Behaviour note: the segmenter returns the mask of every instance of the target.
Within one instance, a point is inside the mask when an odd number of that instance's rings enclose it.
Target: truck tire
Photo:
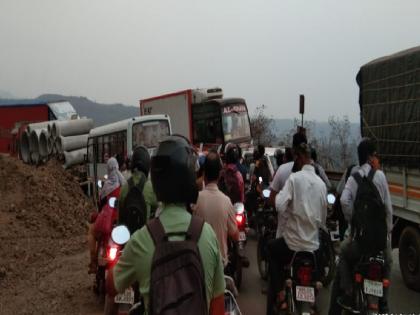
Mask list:
[[[415,227],[407,226],[403,231],[400,239],[399,246],[399,257],[400,269],[405,283],[407,287],[411,289],[416,291],[420,291],[420,232]]]

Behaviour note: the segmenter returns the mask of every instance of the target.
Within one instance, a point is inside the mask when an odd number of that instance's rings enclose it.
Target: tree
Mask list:
[[[272,130],[272,119],[268,117],[265,113],[266,107],[264,104],[258,107],[257,107],[253,115],[250,120],[251,124],[251,129],[253,137],[254,144],[261,144],[265,146],[272,146],[275,139],[275,136]]]
[[[327,119],[331,129],[330,134],[330,139],[332,143],[338,146],[339,160],[338,158],[339,164],[338,162],[340,168],[345,168],[349,164],[351,155],[350,152],[350,143],[352,142],[351,135],[351,131],[350,122],[348,116],[344,116],[341,120],[339,117],[331,116]]]

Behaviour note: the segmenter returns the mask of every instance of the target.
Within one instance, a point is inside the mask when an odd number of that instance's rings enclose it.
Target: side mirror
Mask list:
[[[336,197],[332,194],[331,193],[327,195],[327,200],[328,204],[333,205],[335,202],[336,201]]]
[[[130,237],[130,233],[127,227],[123,225],[119,225],[114,228],[111,233],[111,237],[112,241],[118,245],[123,245],[129,241]]]
[[[111,197],[110,199],[109,197],[108,204],[111,208],[116,208],[117,204],[117,198],[115,197]]]
[[[267,198],[269,198],[270,194],[271,193],[269,189],[264,189],[266,190],[262,190],[264,191],[262,192],[264,197]]]
[[[236,202],[233,206],[236,214],[240,214],[244,213],[245,209],[244,204],[239,202],[237,204]]]
[[[98,180],[97,185],[99,188],[102,188],[102,181],[100,180]]]

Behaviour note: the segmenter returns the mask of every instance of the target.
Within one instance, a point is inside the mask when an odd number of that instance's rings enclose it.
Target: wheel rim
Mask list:
[[[418,255],[416,250],[415,247],[410,245],[407,249],[407,267],[410,272],[413,273],[416,271],[418,264]]]

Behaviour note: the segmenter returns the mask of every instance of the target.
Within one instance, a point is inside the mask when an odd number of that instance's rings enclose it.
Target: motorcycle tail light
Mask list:
[[[305,267],[301,267],[298,269],[297,276],[301,285],[306,286],[311,284],[312,276],[312,267],[304,266]]]
[[[355,276],[355,282],[357,283],[361,283],[363,279],[361,274],[360,273],[356,273]]]
[[[239,226],[243,224],[244,220],[244,215],[242,214],[237,214],[236,217],[236,221],[238,225]]]
[[[388,288],[390,285],[390,280],[388,279],[383,279],[383,286],[384,288]]]
[[[114,261],[117,255],[117,250],[119,250],[115,247],[111,247],[109,250],[108,255],[109,259],[113,261]]]
[[[377,311],[379,308],[377,303],[371,303],[368,305],[368,309],[370,310],[374,310]]]
[[[381,280],[382,278],[382,267],[380,264],[374,263],[370,263],[369,266],[367,276],[368,274],[368,279],[373,280]]]

